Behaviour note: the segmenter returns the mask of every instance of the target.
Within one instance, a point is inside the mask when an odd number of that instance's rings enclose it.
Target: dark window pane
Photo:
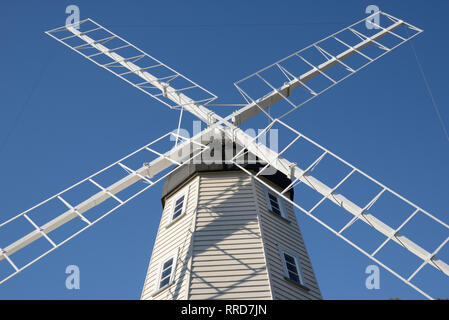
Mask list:
[[[290,264],[291,263],[286,263],[287,269],[292,272],[297,273],[298,273],[298,271],[296,265]]]
[[[281,213],[279,209],[272,207],[272,211],[276,214],[280,216],[281,216]]]
[[[175,205],[178,205],[182,203],[184,199],[184,196],[180,197],[175,203]]]
[[[182,209],[179,210],[174,212],[173,217],[173,219],[179,216],[180,214],[181,216],[182,210]]]
[[[160,284],[159,288],[163,288],[165,286],[169,283],[170,279],[168,276],[167,278],[161,281]]]
[[[277,209],[279,209],[279,206],[277,202],[270,201],[271,206],[273,209],[273,207]]]
[[[164,270],[172,265],[173,261],[173,258],[170,259],[164,263],[163,267],[163,271]]]
[[[296,264],[295,261],[295,259],[291,256],[285,253],[284,254],[285,260],[290,263],[292,264]]]
[[[170,266],[168,269],[164,270],[161,276],[162,279],[170,275],[172,270]]]
[[[300,281],[299,276],[293,273],[289,272],[289,279],[295,282],[300,283]]]

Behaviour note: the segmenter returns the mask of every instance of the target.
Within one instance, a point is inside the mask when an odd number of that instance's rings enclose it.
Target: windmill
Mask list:
[[[383,12],[377,12],[235,83],[246,102],[245,106],[223,117],[208,108],[217,97],[209,91],[90,19],[47,31],[48,35],[172,109],[189,112],[209,126],[189,139],[178,131],[168,133],[31,208],[0,224],[0,231],[16,231],[18,222],[27,223],[20,236],[7,243],[1,243],[0,259],[11,271],[2,277],[0,284],[14,276],[161,181],[165,180],[162,198],[164,209],[142,295],[144,299],[265,298],[282,299],[320,299],[321,295],[294,213],[295,209],[314,220],[426,297],[433,298],[415,283],[416,276],[427,265],[448,276],[449,266],[437,256],[449,241],[448,225],[298,131],[287,123],[288,116],[303,105],[421,33],[421,29]],[[446,236],[432,249],[413,240],[403,230],[418,216],[431,222],[445,231]],[[401,274],[379,259],[379,253],[390,244],[398,245],[421,260],[421,264],[410,274]],[[347,237],[345,233],[359,223],[367,226],[385,238],[371,252]],[[376,214],[378,207],[388,197],[410,211],[401,222],[393,226],[386,223]],[[38,241],[44,241],[49,247],[22,265],[15,261],[14,254]],[[337,227],[321,217],[320,209],[331,204],[344,212],[348,220]],[[364,190],[352,190],[349,183],[356,177],[365,179],[376,192],[366,201],[359,201]],[[285,133],[288,142],[276,151],[263,143],[274,128]],[[268,121],[268,125],[256,135],[249,135],[241,126],[261,116]],[[337,177],[326,165],[327,160],[342,168],[343,175]],[[314,197],[297,197],[298,187],[313,191]],[[217,163],[204,162],[212,156],[221,160]],[[175,144],[167,149],[168,141],[175,139]],[[48,211],[57,215],[48,219]],[[306,204],[317,196],[316,202]]]

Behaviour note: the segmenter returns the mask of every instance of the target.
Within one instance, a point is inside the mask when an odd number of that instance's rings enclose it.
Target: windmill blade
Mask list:
[[[105,69],[147,94],[173,109],[185,108],[207,123],[215,122],[208,115],[208,110],[202,106],[207,104],[216,99],[215,95],[194,82],[107,29],[89,18],[76,24],[68,25],[50,30],[45,32],[52,37],[101,67]]]
[[[248,105],[234,113],[231,121],[238,126],[262,111],[270,120],[277,118],[281,119],[303,105],[349,77],[421,33],[422,30],[404,21],[382,12],[378,12],[351,25],[252,74],[236,82],[235,86],[247,101]],[[269,114],[264,110],[283,100],[287,102],[283,108],[276,108],[276,115]],[[378,17],[379,25],[371,21]],[[366,29],[369,25],[373,29]],[[294,90],[299,88],[303,90]]]
[[[254,138],[240,134],[236,135],[237,142],[245,147],[233,159],[233,163],[304,213],[380,265],[404,282],[431,300],[432,296],[419,287],[414,281],[416,277],[427,265],[449,277],[449,265],[437,255],[448,249],[449,235],[449,225],[384,185],[333,153],[329,150],[303,135],[277,118]],[[419,262],[408,274],[393,268],[379,256],[386,247],[393,243],[399,246],[415,256]],[[273,128],[282,128],[290,132],[291,139],[279,152],[272,150],[257,140]],[[275,168],[294,180],[285,190],[276,190],[263,177],[269,167]],[[364,239],[351,240],[347,234],[358,222],[376,231],[381,240],[375,245]],[[266,162],[266,166],[256,173],[247,170],[242,164],[243,157],[248,151]],[[303,196],[296,195],[297,200],[293,202],[285,193],[300,184],[314,191]],[[345,213],[338,222],[335,215],[329,215],[327,202],[344,210]],[[340,167],[340,175],[331,179],[336,167]],[[433,237],[428,237],[428,233],[419,233],[426,226]],[[332,169],[322,164],[326,162],[334,162]],[[309,146],[306,153],[304,147],[297,146],[302,142]],[[356,179],[367,180],[362,184]],[[373,248],[368,251],[365,246]],[[402,257],[395,256],[396,261]],[[309,147],[315,148],[314,153]],[[389,219],[389,224],[383,221]],[[297,163],[302,164],[302,169]]]
[[[0,264],[0,284],[4,282],[25,269],[74,237],[92,226],[162,180],[170,173],[176,170],[208,148],[195,138],[188,139],[171,132],[166,134],[117,161],[27,210],[15,216],[0,224]],[[173,137],[177,138],[177,146],[164,153],[158,150],[167,149],[167,145],[173,144]],[[27,246],[33,247],[23,253]]]

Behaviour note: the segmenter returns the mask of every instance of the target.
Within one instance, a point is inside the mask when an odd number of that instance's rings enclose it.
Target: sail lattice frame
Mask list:
[[[178,109],[190,103],[206,105],[218,97],[198,84],[132,44],[91,19],[86,19],[75,24],[67,25],[46,31],[47,34],[89,60],[112,73],[123,80],[172,109]]]
[[[347,27],[259,70],[234,83],[235,86],[247,103],[245,107],[235,112],[232,118],[233,123],[238,126],[257,114],[261,112],[271,121],[275,119],[282,119],[305,104],[366,67],[418,35],[424,31],[408,23],[383,12],[378,12]],[[273,108],[272,112],[266,112],[269,107],[283,100],[285,106]],[[370,21],[378,16],[380,25]],[[372,29],[365,28],[367,23],[373,25]]]
[[[413,281],[426,265],[431,266],[445,275],[449,277],[449,265],[437,256],[444,248],[448,248],[449,236],[449,225],[343,159],[328,149],[302,134],[279,119],[275,119],[255,136],[252,141],[254,145],[258,140],[265,141],[270,130],[277,130],[276,125],[289,131],[290,138],[281,149],[270,153],[264,160],[266,164],[257,172],[250,171],[242,164],[244,159],[250,151],[243,146],[231,161],[235,165],[283,199],[342,239],[372,260],[383,267],[402,281],[429,299],[433,299],[432,295],[422,289]],[[378,256],[381,250],[393,242],[420,259],[420,263],[409,274],[393,269]],[[350,239],[345,235],[358,221],[366,224],[383,236],[383,240],[370,251]],[[409,236],[400,233],[420,215],[419,224],[433,224],[432,229],[439,233],[441,238],[438,242],[434,243],[432,248],[426,243],[426,249],[422,244],[415,241]],[[343,195],[342,190],[355,175],[358,175],[374,186],[366,189],[372,190],[370,197],[367,190],[366,202],[362,204],[354,202],[350,197]],[[332,225],[314,213],[324,206],[326,201],[345,210],[343,211],[350,214],[348,221],[339,216],[340,228],[335,228],[335,220]],[[340,176],[333,181],[333,185],[327,185],[314,176],[320,165],[327,157],[339,165]],[[281,190],[276,189],[262,177],[268,174],[273,174],[272,168],[288,174],[292,180],[291,184]],[[381,210],[390,209],[390,215],[397,215],[395,228],[382,221],[377,215],[372,213],[373,208],[385,198],[390,208],[383,206]],[[300,196],[296,195],[297,200],[292,201],[287,192],[300,184],[304,185],[314,191],[317,196],[307,203]],[[302,159],[301,154],[297,154],[298,147],[295,146],[302,141],[315,148],[314,156],[307,159]],[[401,217],[395,210],[402,207],[407,207],[409,211]]]
[[[11,278],[41,259],[73,238],[94,225],[164,179],[166,176],[192,161],[209,147],[193,139],[188,139],[173,132],[169,132],[113,163],[34,206],[5,221],[0,224],[0,263],[7,262],[7,266],[1,265],[0,284]],[[45,240],[38,245],[37,253],[26,253],[20,257],[20,266],[15,260],[15,253],[41,240]],[[174,140],[180,147],[164,152],[160,149],[172,144]],[[48,211],[56,211],[54,216]]]

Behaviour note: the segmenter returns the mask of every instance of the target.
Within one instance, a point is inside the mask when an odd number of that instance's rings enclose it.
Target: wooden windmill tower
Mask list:
[[[231,140],[222,145],[220,139],[212,148],[223,148],[218,162],[211,164],[200,161],[196,164],[189,164],[168,176],[164,185],[162,199],[164,208],[145,283],[142,294],[143,299],[320,299],[321,295],[298,225],[293,206],[244,172],[230,162],[236,150]],[[264,176],[264,183],[268,184],[280,192],[290,184],[291,180],[281,172],[276,171]],[[257,173],[262,167],[258,161],[249,165],[246,158],[245,168]],[[293,201],[292,188],[286,195]]]
[[[47,34],[172,109],[189,112],[209,126],[192,137],[180,136],[179,130],[168,133],[35,206],[0,224],[0,229],[13,229],[20,220],[34,230],[24,230],[21,236],[0,243],[0,262],[11,268],[0,283],[14,276],[159,182],[165,180],[162,198],[163,212],[142,295],[143,299],[319,299],[321,295],[296,219],[295,210],[309,217],[428,298],[433,298],[413,281],[424,267],[429,266],[449,277],[449,267],[438,255],[449,240],[449,226],[445,223],[299,132],[286,122],[286,116],[316,97],[422,32],[419,28],[383,12],[378,12],[347,27],[235,83],[246,101],[246,105],[223,118],[208,108],[216,96],[197,84],[90,19],[51,30]],[[446,236],[434,247],[423,246],[403,231],[418,216],[433,223],[446,232]],[[420,259],[420,265],[410,274],[400,274],[381,259],[378,254],[391,243]],[[370,251],[348,238],[345,232],[360,223],[382,236],[384,240]],[[396,200],[410,211],[398,225],[387,224],[378,213],[378,204],[388,197]],[[20,266],[15,260],[15,253],[37,241],[43,241],[49,246]],[[340,226],[327,223],[319,211],[330,205],[342,211],[347,219]],[[363,202],[357,198],[365,189],[349,188],[355,177],[364,178],[376,191]],[[255,136],[243,130],[241,125],[262,116],[269,124]],[[262,141],[274,129],[279,130],[279,147],[268,146]],[[328,160],[343,168],[339,176],[333,169],[320,171]],[[216,163],[197,161],[224,150]],[[299,187],[309,189],[314,194],[306,197],[296,195]],[[60,231],[74,222],[79,222],[61,237]],[[41,213],[53,212],[57,215],[46,220]],[[76,192],[84,187],[91,193]],[[386,211],[396,211],[394,207],[387,207]]]

